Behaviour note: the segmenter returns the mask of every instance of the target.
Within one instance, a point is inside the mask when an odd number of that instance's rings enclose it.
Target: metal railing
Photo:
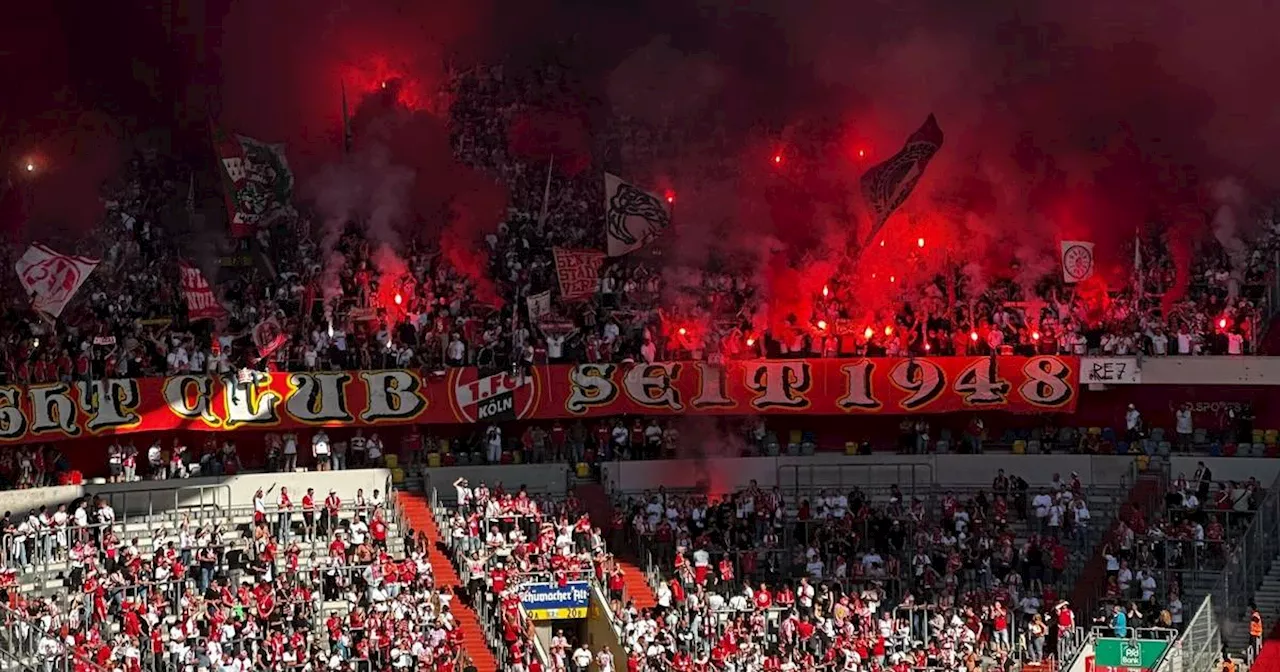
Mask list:
[[[1208,594],[1212,598],[1213,612],[1220,621],[1237,621],[1245,615],[1250,599],[1261,584],[1280,550],[1280,476],[1266,491],[1266,495],[1254,513],[1252,523],[1238,536],[1228,535],[1221,578]]]
[[[934,470],[932,464],[915,462],[877,464],[828,464],[816,465],[804,463],[779,466],[777,470],[777,483],[781,492],[789,492],[798,500],[802,492],[851,487],[865,487],[894,482],[908,498],[916,496],[919,489],[934,490]]]
[[[45,628],[41,620],[34,616],[12,609],[8,605],[0,604],[0,622],[3,626],[0,630],[0,670],[20,670],[24,672],[71,672],[75,670],[88,670],[92,672],[109,672],[107,668],[101,666],[82,653],[65,645],[64,638]]]
[[[1217,669],[1217,665],[1222,649],[1222,639],[1213,598],[1211,594],[1203,599],[1192,619],[1188,621],[1181,635],[1173,641],[1165,655],[1155,669],[1156,672],[1194,672]]]

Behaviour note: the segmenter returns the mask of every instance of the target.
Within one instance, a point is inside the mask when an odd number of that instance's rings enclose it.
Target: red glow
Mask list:
[[[884,332],[885,336],[891,336],[893,333],[893,327],[890,325],[886,325],[885,329],[884,327]]]
[[[827,323],[823,320],[818,320],[817,325],[818,329],[822,330],[826,330],[827,326]]]
[[[684,328],[682,327],[678,329],[678,334],[682,336],[686,335],[688,331]]]
[[[675,191],[667,190],[664,196],[667,203],[670,204],[674,203],[676,196]]]
[[[401,305],[403,302],[403,297],[398,291],[394,296],[394,301],[396,305]]]
[[[874,330],[868,326],[864,331],[864,338],[870,339],[874,334]]]
[[[925,240],[922,236],[921,238],[918,238],[917,243],[918,247],[922,248],[925,247]]]
[[[976,342],[979,338],[977,332],[975,331],[971,331],[970,334],[970,338],[971,340]]]
[[[345,85],[351,107],[352,113],[365,97],[372,94],[381,95],[394,87],[395,103],[410,110],[425,110],[431,108],[431,96],[427,93],[434,88],[429,83],[421,81],[410,74],[410,68],[406,63],[398,62],[392,55],[383,53],[371,56],[359,62],[350,63],[341,68],[340,81]]]
[[[885,241],[883,240],[881,240],[879,244],[881,248],[885,246]]]
[[[926,352],[931,350],[931,344],[925,342],[924,349]]]
[[[783,159],[782,155],[780,153],[774,155],[772,159],[773,163],[777,165],[781,164]]]
[[[1223,318],[1219,320],[1219,328],[1221,329],[1225,329],[1227,325],[1227,319]]]
[[[823,297],[827,297],[829,294],[829,287],[825,285],[822,289],[822,293]]]
[[[749,347],[754,346],[756,340],[752,337],[748,337],[746,340],[746,345]]]
[[[859,158],[865,158],[867,153],[865,149],[861,148],[857,149],[857,154]]]
[[[1037,341],[1039,341],[1041,337],[1039,332],[1037,331],[1033,331],[1031,335],[1032,340]]]
[[[891,282],[889,283],[895,283],[896,281],[896,276],[892,276],[891,274],[889,281]]]

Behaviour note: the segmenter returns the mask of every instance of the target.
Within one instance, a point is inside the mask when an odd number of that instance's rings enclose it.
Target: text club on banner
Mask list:
[[[29,246],[25,253],[15,264],[15,271],[35,310],[57,318],[101,261],[86,257],[62,254],[40,243],[36,243]]]
[[[1062,241],[1061,246],[1061,263],[1064,282],[1077,283],[1089,279],[1094,274],[1094,243],[1085,241]]]
[[[520,586],[519,593],[521,603],[531,620],[536,621],[578,619],[587,617],[590,600],[590,584],[584,581],[571,581],[562,586],[552,583],[527,583]]]
[[[1137,385],[1142,384],[1142,373],[1140,360],[1136,357],[1083,357],[1080,363],[1080,384]]]
[[[92,395],[86,382],[0,387],[0,442],[22,443],[100,435],[155,431],[308,430],[320,426],[371,428],[384,425],[485,423],[527,419],[611,418],[620,415],[648,416],[701,415],[913,415],[949,412],[999,411],[1026,414],[1075,411],[1078,399],[1079,359],[1059,356],[1016,357],[867,358],[863,359],[733,360],[720,365],[702,361],[637,364],[539,365],[524,373],[482,373],[474,367],[453,368],[444,376],[427,376],[413,370],[265,373],[243,380],[192,374],[162,378],[93,380]],[[278,332],[266,325],[254,335],[266,355],[279,341]]]

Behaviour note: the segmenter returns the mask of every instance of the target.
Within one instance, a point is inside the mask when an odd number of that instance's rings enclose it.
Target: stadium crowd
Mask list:
[[[1078,475],[1038,489],[1000,470],[989,490],[963,496],[945,492],[936,508],[894,486],[882,493],[824,491],[790,497],[755,485],[719,498],[659,491],[620,503],[609,529],[595,528],[573,498],[554,504],[458,481],[457,506],[447,517],[446,528],[475,600],[500,605],[492,619],[513,652],[529,651],[518,610],[520,584],[528,581],[560,584],[592,576],[608,599],[628,655],[627,669],[674,670],[733,669],[795,670],[802,669],[920,669],[1013,669],[1017,663],[1044,661],[1080,641],[1073,610],[1060,596],[1072,547],[1082,551],[1091,518]],[[609,550],[622,545],[650,560],[657,605],[651,609],[637,609]],[[592,661],[602,669],[619,669],[606,648],[593,651],[559,633],[550,641],[550,665],[553,670],[582,669]]]
[[[11,654],[38,656],[50,665],[63,661],[75,670],[423,670],[454,672],[459,668],[460,634],[450,609],[453,593],[435,586],[426,543],[411,529],[402,529],[402,539],[394,538],[386,501],[378,492],[344,503],[333,490],[323,498],[310,489],[300,495],[281,490],[256,493],[250,522],[181,520],[127,533],[108,502],[98,499],[3,518],[5,555],[0,563],[0,597],[4,601],[5,647]],[[30,590],[26,577],[62,582],[63,590]]]
[[[88,238],[44,241],[103,260],[62,318],[52,323],[33,314],[8,271],[1,370],[7,381],[22,383],[196,371],[230,374],[236,369],[267,364],[290,369],[389,367],[500,366],[539,361],[612,361],[781,355],[869,355],[1033,352],[1185,354],[1250,352],[1257,344],[1261,313],[1259,286],[1266,273],[1276,233],[1267,229],[1242,261],[1230,263],[1226,253],[1198,254],[1190,292],[1165,316],[1154,299],[1172,283],[1170,256],[1157,241],[1144,241],[1142,291],[1124,290],[1102,304],[1052,281],[1033,289],[999,281],[986,288],[936,279],[923,282],[899,309],[867,321],[848,304],[854,286],[833,278],[831,295],[818,300],[813,324],[798,324],[792,333],[755,334],[761,306],[758,288],[748,285],[749,274],[707,270],[679,282],[697,287],[695,300],[666,301],[668,274],[649,257],[622,258],[604,266],[596,295],[576,306],[557,306],[551,319],[530,321],[524,299],[556,286],[553,247],[602,248],[600,173],[591,169],[554,175],[555,188],[542,214],[547,167],[510,148],[514,120],[533,113],[535,101],[560,100],[576,89],[569,74],[558,68],[528,71],[478,68],[455,74],[448,86],[450,132],[457,157],[501,181],[511,194],[507,220],[486,238],[480,268],[461,268],[437,246],[408,239],[389,265],[378,245],[354,222],[341,232],[323,231],[304,203],[264,225],[236,254],[238,269],[204,268],[228,317],[215,323],[187,321],[178,264],[192,256],[179,229],[190,198],[188,172],[156,152],[140,152],[115,184],[105,185],[106,217]],[[666,134],[660,129],[636,129],[615,120],[605,131],[609,143],[624,145],[624,156]],[[253,339],[255,326],[275,318],[287,337],[284,347],[260,349]],[[6,246],[4,267],[11,268],[18,246]]]

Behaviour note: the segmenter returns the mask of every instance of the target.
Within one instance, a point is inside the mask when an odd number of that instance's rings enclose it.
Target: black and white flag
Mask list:
[[[607,255],[611,257],[624,255],[642,247],[662,233],[670,224],[671,214],[667,203],[657,195],[641,189],[611,174],[605,173],[605,196]]]
[[[862,192],[872,215],[871,229],[865,242],[868,246],[876,237],[892,213],[906,201],[923,175],[929,162],[942,146],[944,137],[934,115],[930,114],[922,126],[909,137],[901,150],[891,157],[869,169],[861,179]]]

